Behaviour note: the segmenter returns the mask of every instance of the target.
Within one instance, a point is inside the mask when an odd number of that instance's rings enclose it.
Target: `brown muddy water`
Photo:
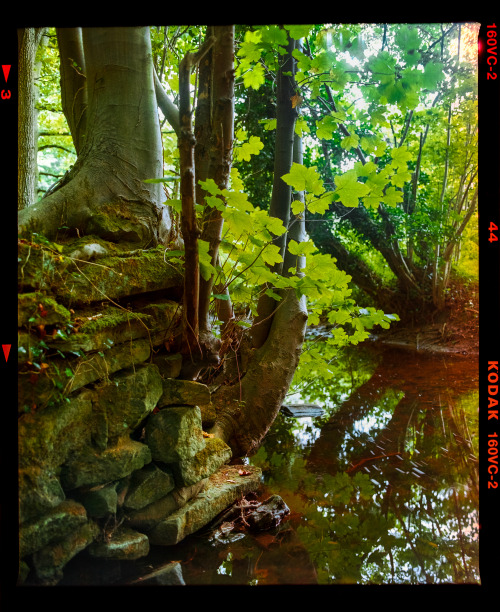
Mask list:
[[[263,469],[261,500],[273,493],[281,496],[289,507],[289,516],[274,530],[253,534],[235,529],[224,533],[206,528],[173,547],[153,547],[147,558],[128,562],[97,562],[81,554],[67,565],[62,585],[124,585],[173,560],[180,562],[185,585],[384,584],[479,584],[478,469],[478,360],[462,356],[418,354],[397,350],[369,351],[360,359],[359,351],[348,356],[341,371],[328,388],[316,388],[313,383],[290,402],[311,402],[323,408],[313,416],[294,417],[280,413],[258,452],[247,461]]]

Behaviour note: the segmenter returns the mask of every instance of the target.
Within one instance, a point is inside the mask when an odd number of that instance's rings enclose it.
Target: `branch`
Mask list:
[[[161,83],[156,71],[153,66],[154,76],[154,82],[157,104],[165,116],[167,120],[179,138],[180,132],[180,125],[179,110],[175,104],[170,99]]]

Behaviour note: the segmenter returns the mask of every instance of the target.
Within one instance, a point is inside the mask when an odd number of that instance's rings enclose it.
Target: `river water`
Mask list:
[[[64,584],[125,584],[172,560],[180,561],[186,585],[381,584],[479,583],[478,508],[478,361],[464,356],[431,355],[392,349],[345,352],[338,374],[329,386],[312,384],[287,400],[291,403],[309,402],[321,407],[310,416],[295,417],[280,413],[257,453],[247,461],[263,469],[261,500],[274,493],[281,496],[291,511],[278,528],[256,534],[235,530],[222,533],[205,529],[173,547],[153,547],[148,557],[138,561],[98,565],[75,560],[69,564]]]

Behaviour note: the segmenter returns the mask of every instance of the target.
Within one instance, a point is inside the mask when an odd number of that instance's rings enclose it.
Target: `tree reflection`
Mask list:
[[[283,496],[297,517],[291,524],[315,565],[318,583],[409,583],[479,583],[478,556],[478,495],[477,450],[478,413],[477,372],[469,361],[416,356],[411,360],[391,351],[385,354],[370,378],[357,387],[326,419],[296,419],[280,415],[252,462],[263,467],[268,487]],[[317,401],[317,396],[311,393],[302,398],[307,402]]]

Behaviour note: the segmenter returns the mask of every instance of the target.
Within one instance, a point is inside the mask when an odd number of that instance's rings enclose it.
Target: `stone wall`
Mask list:
[[[164,249],[125,252],[99,239],[88,238],[66,245],[20,241],[18,267],[19,286],[18,307],[19,347],[18,359],[19,507],[20,582],[56,584],[62,579],[65,564],[82,551],[98,558],[132,560],[148,554],[151,545],[173,545],[211,521],[221,511],[260,484],[259,469],[229,465],[231,450],[224,442],[205,433],[216,419],[207,385],[179,379],[183,359],[174,349],[181,322],[182,274],[165,259]]]

